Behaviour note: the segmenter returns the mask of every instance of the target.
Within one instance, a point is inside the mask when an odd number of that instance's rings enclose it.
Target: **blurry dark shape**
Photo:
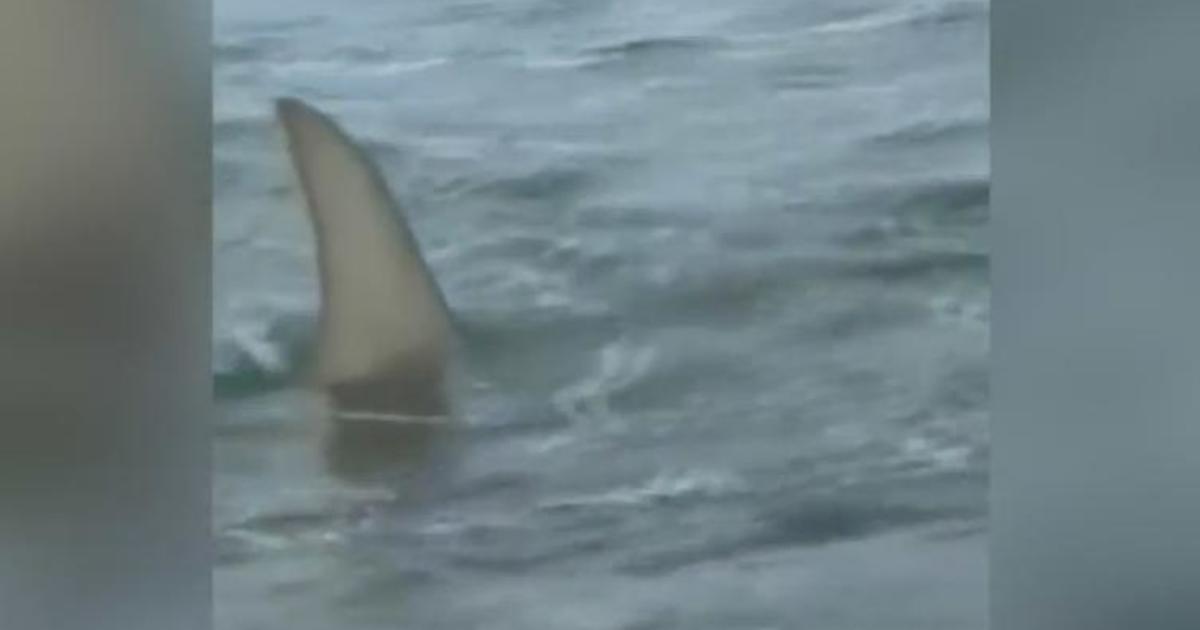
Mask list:
[[[144,2],[100,3],[19,0],[0,5],[0,138],[0,398],[0,531],[5,561],[0,572],[0,628],[67,629],[207,628],[209,624],[208,348],[210,100],[207,58],[209,7],[195,3],[160,5]]]

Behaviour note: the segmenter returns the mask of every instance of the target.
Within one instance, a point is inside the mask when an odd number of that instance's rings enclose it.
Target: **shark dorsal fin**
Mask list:
[[[276,101],[276,109],[303,193],[316,240],[321,302],[318,336],[313,357],[317,382],[331,394],[337,410],[350,414],[394,414],[398,416],[433,416],[447,414],[444,390],[452,327],[446,303],[419,250],[419,246],[375,163],[331,118],[299,100],[288,98]]]

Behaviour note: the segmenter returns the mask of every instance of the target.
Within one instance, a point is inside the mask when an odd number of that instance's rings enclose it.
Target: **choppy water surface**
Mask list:
[[[353,1],[222,1],[216,21],[214,374],[222,401],[216,448],[215,517],[220,558],[216,576],[219,626],[232,629],[430,628],[549,629],[985,628],[985,499],[987,467],[988,218],[987,4],[971,0],[671,0]],[[312,248],[269,104],[283,93],[307,98],[337,116],[380,159],[470,340],[471,382],[462,455],[450,479],[429,499],[417,502],[391,487],[352,484],[327,475],[315,453],[306,401],[282,389],[310,333],[315,299]]]

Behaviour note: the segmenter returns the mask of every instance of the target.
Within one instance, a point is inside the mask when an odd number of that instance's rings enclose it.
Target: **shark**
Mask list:
[[[301,385],[324,395],[331,424],[327,452],[336,472],[354,474],[427,452],[431,443],[453,429],[455,415],[450,394],[456,330],[449,306],[402,208],[375,161],[330,115],[299,99],[286,97],[275,100],[275,114],[281,127],[315,241],[319,296],[315,341]]]

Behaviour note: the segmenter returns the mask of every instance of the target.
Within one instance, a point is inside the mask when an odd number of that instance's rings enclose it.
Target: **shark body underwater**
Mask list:
[[[330,423],[325,453],[333,472],[352,477],[413,460],[424,461],[453,428],[449,367],[456,334],[447,302],[422,255],[416,239],[376,163],[333,119],[297,98],[282,98],[275,101],[275,112],[281,125],[315,238],[320,302],[316,337],[305,385],[324,394]]]

